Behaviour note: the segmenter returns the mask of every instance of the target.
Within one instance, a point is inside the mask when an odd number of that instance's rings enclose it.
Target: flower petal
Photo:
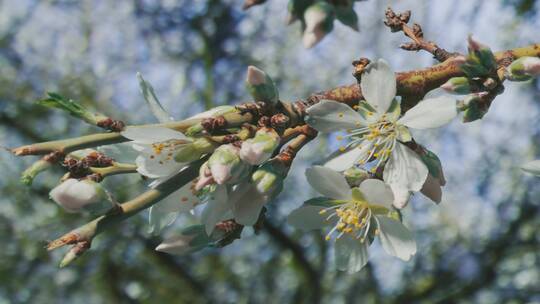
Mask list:
[[[161,232],[161,230],[168,226],[173,224],[178,216],[179,212],[168,212],[161,210],[155,205],[149,209],[149,233],[153,234],[157,234]]]
[[[231,200],[233,204],[233,213],[235,221],[240,224],[246,226],[253,226],[257,221],[259,217],[261,211],[264,205],[268,200],[268,198],[258,192],[255,185],[250,183],[245,183],[237,186],[236,189],[243,188],[240,195],[236,195],[235,190],[231,195],[230,201]]]
[[[224,216],[230,208],[230,204],[228,204],[228,198],[227,187],[222,185],[218,185],[215,190],[211,195],[211,197],[207,203],[201,215],[201,220],[205,226],[205,231],[209,237],[212,233],[216,224],[220,221],[224,219]]]
[[[357,147],[353,147],[347,151],[343,152],[338,151],[336,157],[332,158],[323,165],[326,167],[336,171],[343,171],[353,167],[356,162],[364,155],[367,150],[362,148]]]
[[[411,128],[423,129],[436,128],[446,124],[456,117],[458,113],[455,99],[447,96],[441,96],[436,98],[426,99],[420,102],[414,107],[407,111],[401,119],[399,119],[398,123],[405,125]]]
[[[371,204],[378,204],[390,208],[394,200],[394,196],[391,188],[386,184],[384,182],[377,179],[367,179],[360,184],[359,188],[362,193],[367,201]]]
[[[178,163],[173,159],[166,159],[168,158],[166,153],[163,153],[159,155],[154,155],[154,158],[151,158],[150,155],[140,155],[136,158],[137,172],[143,175],[151,178],[155,178],[168,177],[178,172],[186,165],[182,163]]]
[[[358,272],[367,264],[368,260],[367,242],[360,242],[360,240],[352,238],[348,236],[342,236],[336,240],[335,245],[335,256],[336,266],[339,270],[344,271],[351,273]]]
[[[191,235],[178,235],[166,239],[155,248],[156,252],[157,251],[163,252],[171,254],[184,254],[192,251],[193,247],[190,244],[194,237]]]
[[[521,168],[523,171],[539,176],[540,174],[540,160],[533,160],[522,165]]]
[[[396,79],[395,74],[385,61],[381,59],[368,65],[362,75],[361,82],[361,89],[365,100],[376,109],[379,114],[383,114],[387,111],[396,95]]]
[[[305,204],[300,207],[292,211],[287,218],[287,223],[299,229],[306,231],[315,230],[320,229],[330,222],[325,221],[325,216],[318,213],[325,208],[322,206],[307,205]]]
[[[188,212],[200,203],[199,198],[195,196],[192,190],[192,182],[185,185],[171,194],[163,200],[152,206],[150,209],[149,217],[150,233],[159,233],[164,228],[173,223],[179,213]]]
[[[189,139],[182,133],[165,127],[157,126],[138,127],[128,126],[125,130],[121,132],[121,135],[126,138],[135,141],[139,143],[148,144],[165,141],[173,139],[181,140],[185,140]]]
[[[305,110],[308,116],[305,120],[309,125],[321,132],[326,133],[347,129],[353,129],[365,124],[361,115],[348,106],[344,104],[329,100],[323,100]]]
[[[324,196],[334,199],[340,199],[347,200],[351,199],[351,190],[344,176],[335,171],[325,167],[319,166],[314,166],[307,169],[306,172],[306,176],[309,183],[315,190]]]
[[[405,261],[407,261],[416,253],[417,249],[413,233],[409,230],[400,222],[385,216],[376,215],[375,217],[378,224],[379,234],[378,236],[385,251],[389,254]]]
[[[419,156],[413,151],[404,145],[398,142],[391,154],[390,158],[383,171],[383,178],[386,183],[389,184],[394,192],[394,196],[397,202],[398,197],[403,198],[403,194],[409,191],[415,192],[420,190],[426,180],[428,173],[428,169]]]

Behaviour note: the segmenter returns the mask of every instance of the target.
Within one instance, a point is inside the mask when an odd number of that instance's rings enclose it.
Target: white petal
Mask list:
[[[441,202],[442,196],[442,191],[441,186],[438,179],[437,179],[430,174],[428,174],[428,176],[420,192],[437,204]]]
[[[173,139],[183,140],[187,140],[187,137],[182,133],[165,127],[157,126],[137,127],[129,126],[120,134],[126,138],[135,141],[139,143],[148,144],[165,141]]]
[[[326,167],[336,171],[343,171],[353,167],[356,162],[368,151],[364,148],[354,147],[347,151],[343,152],[338,151],[339,154],[335,157],[331,159],[324,164],[324,167]]]
[[[394,197],[394,201],[393,204],[397,209],[401,209],[405,207],[408,203],[412,195],[412,192],[402,186],[397,184],[395,184],[391,185]]]
[[[157,234],[161,232],[161,230],[170,225],[174,223],[174,222],[178,216],[178,212],[165,212],[156,207],[158,206],[156,204],[149,209],[149,233],[153,234]]]
[[[390,187],[382,181],[375,179],[367,179],[360,184],[359,188],[362,193],[367,201],[372,204],[377,204],[382,205],[388,208],[391,207],[394,200],[394,196]]]
[[[400,222],[385,216],[376,215],[376,220],[378,223],[379,234],[378,236],[385,251],[389,254],[405,261],[407,261],[416,253],[417,249],[413,233],[409,230]]]
[[[536,175],[540,175],[540,160],[533,160],[535,161],[531,161],[522,165],[521,169],[526,172]]]
[[[361,89],[365,100],[376,109],[379,114],[382,114],[386,112],[391,104],[396,94],[396,79],[395,74],[385,61],[381,59],[368,65],[361,77]]]
[[[233,201],[233,212],[235,221],[240,224],[246,226],[252,226],[256,223],[258,219],[263,206],[269,199],[265,196],[261,195],[253,184],[242,184],[237,187],[242,187],[247,189],[247,191],[243,191],[242,195],[236,199],[231,193],[231,201]]]
[[[150,208],[149,219],[150,233],[159,233],[164,228],[174,222],[179,213],[188,212],[201,202],[194,194],[192,190],[192,181],[171,194],[167,197]]]
[[[383,176],[384,181],[391,186],[393,190],[398,189],[402,189],[415,192],[421,189],[428,175],[428,169],[427,167],[416,153],[404,145],[398,142],[392,152],[389,160],[384,169]],[[394,193],[395,198],[398,196]]]
[[[351,190],[344,176],[333,170],[320,166],[314,166],[307,169],[306,174],[307,179],[311,186],[318,192],[324,196],[333,199],[340,199],[347,200],[351,199]]]
[[[307,205],[303,205],[300,207],[292,211],[287,218],[287,223],[299,229],[306,231],[320,229],[324,226],[330,222],[324,220],[329,215],[321,215],[319,212],[325,208],[321,206]]]
[[[209,237],[212,233],[216,224],[223,219],[224,214],[230,209],[230,204],[228,204],[227,186],[218,185],[211,198],[206,204],[205,208],[201,215],[201,220],[205,226],[205,231]]]
[[[348,236],[343,236],[335,241],[335,256],[336,266],[339,270],[344,271],[351,273],[358,272],[367,264],[368,260],[367,242],[360,242],[360,240],[352,238]]]
[[[364,120],[361,115],[346,105],[338,102],[327,100],[323,100],[305,110],[308,116],[305,121],[311,126],[321,132],[327,133],[339,130],[359,128],[359,124],[364,125]]]
[[[154,158],[152,158],[148,155],[140,155],[136,158],[137,172],[145,176],[152,178],[160,178],[164,177],[166,178],[178,172],[185,167],[185,164],[176,162],[174,159],[167,159],[167,153],[163,153],[159,155],[154,155]]]
[[[163,252],[171,254],[184,254],[189,252],[193,247],[189,244],[193,239],[193,235],[179,235],[165,239],[162,243],[158,245],[155,249],[157,251]]]
[[[407,111],[401,119],[399,119],[398,123],[405,125],[411,128],[423,129],[436,128],[446,124],[456,117],[458,113],[455,99],[447,96],[442,96],[430,99],[426,99],[420,102],[414,107]]]

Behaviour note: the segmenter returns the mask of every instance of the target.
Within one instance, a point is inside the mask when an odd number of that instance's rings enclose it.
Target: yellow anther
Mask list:
[[[328,211],[325,209],[322,210],[321,211],[320,209],[319,214],[321,214],[321,215],[326,213]]]
[[[339,135],[335,137],[337,138],[336,139],[340,141],[343,140],[343,136]]]
[[[325,240],[328,241],[331,239],[329,235],[327,235],[326,237],[325,235]]]
[[[338,115],[341,119],[344,115],[344,113],[339,113]]]
[[[347,149],[345,147],[341,146],[340,145],[339,150],[341,152],[343,152]]]

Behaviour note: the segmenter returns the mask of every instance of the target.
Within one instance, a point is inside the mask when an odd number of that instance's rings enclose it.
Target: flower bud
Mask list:
[[[236,110],[235,106],[223,105],[224,106],[219,106],[204,112],[195,115],[188,118],[189,119],[202,119],[207,118],[214,117],[227,114],[232,112]],[[196,123],[187,129],[185,133],[188,136],[193,136],[202,132],[204,128],[201,123]]]
[[[452,77],[454,78],[450,78],[447,82],[442,85],[441,84],[441,88],[450,93],[455,94],[467,94],[471,93],[471,87],[467,77]]]
[[[252,174],[252,181],[256,187],[256,188],[259,193],[269,197],[276,195],[282,190],[283,186],[283,182],[285,175],[282,169],[278,167],[273,163],[270,162],[263,165],[257,170]]]
[[[524,171],[532,174],[538,176],[540,176],[540,160],[533,160],[535,161],[531,161],[522,165],[521,168]]]
[[[179,235],[167,238],[154,249],[157,251],[164,252],[170,254],[182,254],[191,253],[199,250],[205,247],[210,245],[214,240],[206,235],[205,230],[203,225],[194,225],[196,226],[191,226],[184,229],[182,231]]]
[[[332,31],[333,27],[333,23],[335,16],[334,8],[330,3],[319,1],[314,4],[308,7],[304,13],[304,18],[306,25],[303,36],[303,43],[306,48],[311,48],[324,38],[326,34]]]
[[[536,57],[522,57],[514,61],[513,61],[507,69],[507,78],[514,81],[523,81],[531,79],[531,77],[540,76],[540,58]]]
[[[256,132],[254,137],[243,142],[241,147],[240,154],[240,158],[244,161],[252,165],[258,165],[264,162],[270,158],[277,147],[279,145],[280,139],[279,135],[272,129],[266,128],[262,128]]]
[[[69,212],[93,211],[97,211],[112,206],[109,204],[102,204],[108,200],[108,196],[101,184],[95,182],[87,179],[81,180],[70,178],[63,182],[59,185],[52,189],[49,195],[55,202]]]
[[[198,191],[202,189],[206,186],[214,183],[215,182],[211,172],[208,166],[208,161],[201,165],[201,166],[199,170],[199,176],[197,182],[195,186],[195,190]]]
[[[240,149],[230,144],[224,145],[217,148],[208,160],[208,166],[214,180],[217,184],[235,183],[244,178],[248,173],[250,166],[242,161],[239,156]]]
[[[359,186],[361,182],[362,182],[370,177],[367,171],[356,167],[352,167],[342,172],[350,186]]]
[[[179,148],[174,157],[175,161],[181,163],[188,163],[199,159],[203,155],[212,152],[214,148],[214,144],[206,138],[198,138],[192,142],[184,145],[180,148]]]
[[[247,71],[246,86],[254,101],[262,101],[269,104],[276,104],[279,99],[278,91],[273,81],[265,72],[258,68],[254,66],[249,66]]]
[[[466,75],[471,78],[476,77],[484,77],[489,75],[491,71],[497,70],[497,63],[495,57],[493,53],[489,47],[485,45],[480,43],[472,38],[472,36],[469,36],[468,41],[469,44],[468,49],[469,53],[467,57],[467,63],[461,66],[461,68]]]

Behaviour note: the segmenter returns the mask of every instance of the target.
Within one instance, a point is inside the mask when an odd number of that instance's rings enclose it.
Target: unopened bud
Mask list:
[[[471,77],[484,76],[488,74],[492,70],[497,68],[497,63],[493,53],[489,47],[477,41],[470,35],[468,38],[468,48],[469,52],[467,64],[472,68],[472,72],[476,75],[468,75]]]
[[[227,114],[232,112],[236,110],[235,106],[223,105],[224,106],[219,106],[204,112],[195,115],[188,118],[189,119],[202,119],[207,118],[214,117]],[[198,134],[205,130],[201,123],[197,123],[187,129],[185,133],[188,136],[193,136]]]
[[[522,57],[514,61],[513,61],[507,69],[507,79],[514,81],[525,81],[531,79],[531,77],[535,77],[540,75],[540,58],[536,57]]]
[[[304,14],[304,18],[306,25],[303,37],[303,43],[305,48],[311,48],[323,39],[327,33],[331,32],[333,28],[333,22],[335,17],[334,8],[330,3],[319,1],[314,4],[308,7]]]
[[[356,167],[352,167],[342,172],[350,186],[359,186],[361,182],[362,182],[370,177],[367,171]]]
[[[455,94],[461,94],[459,95],[467,94],[471,93],[471,87],[469,81],[467,77],[452,77],[454,78],[450,78],[447,82],[442,85],[441,84],[441,88],[450,93]]]
[[[59,185],[52,189],[49,195],[55,202],[69,212],[94,211],[102,210],[111,206],[106,192],[100,184],[87,179],[81,180],[71,178],[66,180]]]
[[[279,101],[279,96],[278,91],[273,81],[265,72],[258,68],[254,66],[249,66],[247,71],[246,86],[254,101],[262,101],[271,104],[275,104]]]
[[[252,165],[258,165],[264,162],[270,158],[277,147],[279,145],[280,139],[279,135],[272,129],[266,128],[262,128],[256,132],[254,137],[243,142],[241,147],[240,154],[241,159],[246,162]]]
[[[188,163],[199,159],[203,155],[212,152],[214,148],[214,144],[206,138],[197,138],[193,142],[186,144],[179,148],[174,157],[175,161],[181,163]]]
[[[167,238],[154,249],[157,251],[164,252],[170,254],[182,254],[191,253],[198,250],[210,245],[213,241],[212,236],[208,237],[205,232],[203,225],[194,225],[196,226],[191,226],[184,229],[182,231],[179,235]]]
[[[211,172],[213,178],[217,184],[234,183],[244,178],[249,170],[250,166],[242,161],[239,156],[240,149],[230,144],[224,145],[217,148],[208,160],[208,166]]]
[[[285,177],[283,170],[281,170],[272,163],[266,163],[257,170],[252,174],[252,181],[255,185],[258,192],[266,196],[271,197],[278,194],[282,190],[283,186],[283,181]]]

